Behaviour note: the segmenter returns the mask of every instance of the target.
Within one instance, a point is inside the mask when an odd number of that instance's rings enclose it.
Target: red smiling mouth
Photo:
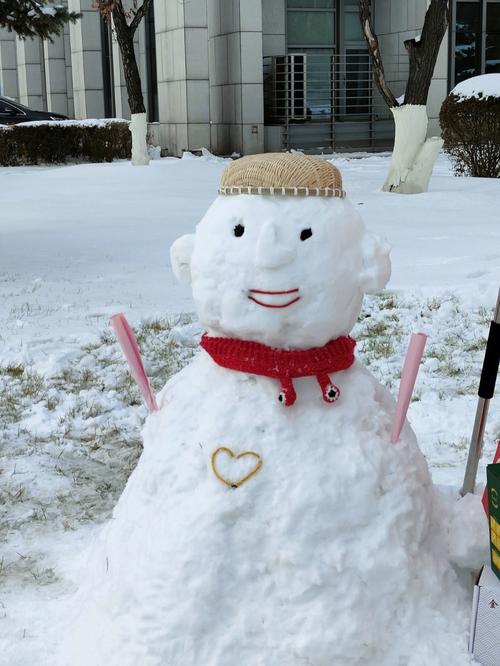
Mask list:
[[[298,288],[285,291],[269,291],[253,289],[249,290],[248,298],[257,304],[264,307],[271,308],[284,308],[290,306],[300,300],[299,289]],[[258,298],[254,296],[258,294]]]

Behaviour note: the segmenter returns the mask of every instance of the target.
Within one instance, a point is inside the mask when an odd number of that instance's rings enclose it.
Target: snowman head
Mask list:
[[[227,167],[222,177],[219,195],[196,228],[196,234],[180,237],[171,247],[171,259],[174,272],[179,279],[190,282],[199,319],[210,335],[251,340],[282,348],[305,348],[322,346],[332,339],[349,333],[357,320],[364,294],[377,292],[384,287],[390,276],[389,247],[368,233],[356,209],[344,197],[340,172],[328,161],[296,153],[292,154],[266,154],[241,158]]]

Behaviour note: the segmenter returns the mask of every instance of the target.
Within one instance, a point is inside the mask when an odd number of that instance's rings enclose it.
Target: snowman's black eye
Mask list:
[[[301,241],[305,241],[306,240],[312,236],[312,232],[311,228],[305,228],[307,229],[303,229],[300,234],[300,239]]]
[[[244,234],[245,228],[243,225],[239,224],[237,224],[234,228],[234,234],[236,237],[240,237]]]

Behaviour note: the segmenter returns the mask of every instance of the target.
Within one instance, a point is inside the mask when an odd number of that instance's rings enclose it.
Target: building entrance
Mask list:
[[[316,152],[332,150],[338,147],[355,147],[375,145],[374,125],[375,117],[371,65],[359,21],[357,0],[287,0],[286,54],[265,58],[264,67],[266,124],[281,124],[282,149],[299,148]]]

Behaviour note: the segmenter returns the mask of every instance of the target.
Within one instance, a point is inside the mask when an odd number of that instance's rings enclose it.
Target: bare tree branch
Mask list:
[[[120,51],[128,97],[129,106],[132,114],[145,113],[145,108],[139,71],[134,48],[134,34],[151,4],[151,0],[143,0],[142,5],[138,7],[139,0],[134,0],[132,9],[125,10],[122,0],[94,0],[94,5],[99,11],[102,17],[108,22],[112,16],[114,30]]]
[[[146,14],[151,3],[151,0],[143,0],[143,4],[136,10],[134,10],[134,16],[130,24],[130,29],[133,36],[142,19]]]
[[[370,10],[370,4],[369,0],[359,0],[359,14],[362,27],[371,60],[375,82],[382,96],[389,107],[397,107],[399,105],[394,95],[390,89],[385,79],[385,74],[377,36],[375,32]]]

